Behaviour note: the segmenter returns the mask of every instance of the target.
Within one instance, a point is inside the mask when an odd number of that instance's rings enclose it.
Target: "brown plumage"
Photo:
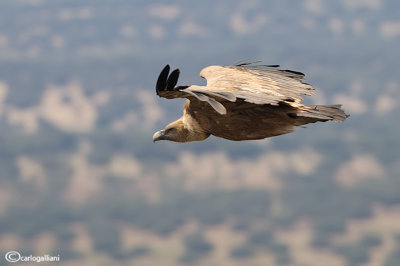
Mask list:
[[[278,69],[274,66],[256,65],[248,63],[244,63],[232,66],[211,66],[204,68],[199,75],[207,80],[207,86],[176,86],[179,76],[179,69],[174,70],[169,76],[170,65],[165,66],[158,78],[156,88],[157,95],[168,99],[177,98],[187,98],[184,108],[183,116],[178,120],[167,125],[164,130],[160,130],[153,135],[153,141],[164,140],[179,142],[201,141],[211,135],[235,141],[261,139],[293,132],[295,127],[320,121],[343,121],[348,117],[340,107],[340,105],[321,105],[309,106],[299,103],[302,99],[301,95],[312,95],[314,87],[302,81],[304,74],[295,71]]]

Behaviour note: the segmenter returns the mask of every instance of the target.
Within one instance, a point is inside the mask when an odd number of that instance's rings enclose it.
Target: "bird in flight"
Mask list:
[[[166,65],[159,75],[156,85],[156,92],[158,96],[169,99],[178,98],[186,98],[182,117],[166,126],[163,130],[156,132],[153,136],[153,141],[166,140],[177,142],[201,141],[212,135],[234,141],[263,139],[292,132],[296,126],[302,126],[310,123],[332,121],[343,122],[348,116],[339,105],[305,105],[300,103],[302,99],[301,95],[312,95],[315,87],[303,82],[304,74],[296,71],[279,69],[277,65],[263,65],[246,62],[230,66],[209,66],[201,70],[200,75],[208,81],[206,86],[193,85],[187,86],[176,86],[180,72],[177,68],[169,74],[170,66]]]

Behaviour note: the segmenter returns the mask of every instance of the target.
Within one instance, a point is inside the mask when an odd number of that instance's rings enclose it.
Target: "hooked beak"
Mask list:
[[[165,130],[159,130],[161,131],[157,131],[153,136],[153,143],[155,143],[157,141],[166,139],[164,134],[165,132]]]

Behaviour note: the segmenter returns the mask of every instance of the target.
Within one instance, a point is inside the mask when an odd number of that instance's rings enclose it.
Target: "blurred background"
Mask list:
[[[61,260],[57,265],[382,265],[400,265],[400,128],[399,124],[400,74],[398,62],[400,58],[400,2],[393,0],[290,1],[224,0],[183,1],[63,0],[1,0],[0,8],[0,265],[8,265],[3,255],[12,249],[26,255],[60,254]],[[295,133],[261,141],[233,142],[212,137],[200,143],[179,144],[166,142],[152,143],[152,134],[180,116],[184,100],[166,100],[155,96],[155,82],[165,63],[182,70],[179,84],[205,84],[198,74],[203,67],[214,64],[229,65],[244,59],[258,60],[306,73],[306,81],[320,90],[305,103],[331,104],[340,103],[351,116],[345,123],[320,123],[297,129]]]

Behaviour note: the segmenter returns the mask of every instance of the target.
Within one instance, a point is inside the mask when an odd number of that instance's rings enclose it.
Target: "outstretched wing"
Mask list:
[[[302,101],[301,94],[307,95],[311,95],[314,87],[308,84],[301,82],[305,74],[289,70],[284,70],[276,69],[276,65],[269,66],[261,65],[252,65],[248,63],[243,63],[232,66],[210,66],[205,68],[201,71],[200,75],[207,80],[207,86],[176,86],[179,76],[179,69],[176,69],[169,74],[170,66],[166,65],[158,77],[156,88],[157,95],[168,99],[175,98],[187,98],[191,100],[195,99],[210,104],[219,114],[226,114],[226,109],[220,102],[227,101],[235,102],[240,99],[253,104],[267,104],[276,105],[284,101],[289,104]]]
[[[285,70],[277,69],[278,65],[254,65],[250,63],[244,63],[232,66],[211,66],[204,68],[199,75],[207,80],[207,87],[214,88],[225,88],[233,91],[236,97],[255,104],[267,104],[276,105],[280,102],[284,101],[289,102],[299,102],[303,99],[300,95],[312,95],[314,87],[302,81],[304,77],[303,73],[290,70]]]

